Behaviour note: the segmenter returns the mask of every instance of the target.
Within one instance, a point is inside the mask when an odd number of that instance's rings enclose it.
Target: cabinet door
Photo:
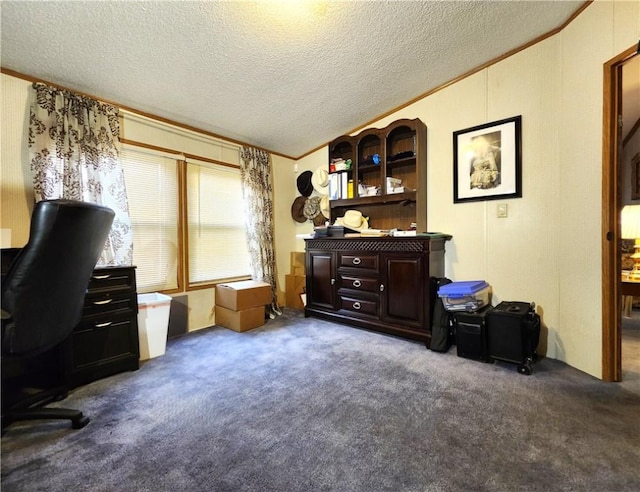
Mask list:
[[[382,277],[383,286],[382,297],[382,319],[387,322],[406,325],[419,328],[425,328],[425,312],[426,306],[424,301],[426,289],[423,272],[424,268],[424,261],[421,254],[386,254],[382,256],[382,264],[383,268]]]
[[[307,303],[308,307],[312,307],[336,310],[336,256],[335,252],[321,251],[307,251],[306,267],[307,285]]]

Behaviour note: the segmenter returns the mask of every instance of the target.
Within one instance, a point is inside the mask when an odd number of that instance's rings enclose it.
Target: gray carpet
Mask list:
[[[454,346],[446,355],[427,351],[422,344],[305,317],[295,310],[255,330],[241,334],[217,326],[170,341],[164,356],[145,362],[138,371],[120,374],[74,390],[63,404],[83,409],[93,420],[85,429],[74,431],[65,423],[16,423],[2,437],[2,491],[567,491],[640,491],[640,395],[621,384],[603,383],[558,361],[544,359],[533,366],[533,376],[521,376],[510,363],[485,364],[457,357]]]
[[[632,310],[631,318],[622,317],[621,323],[622,341],[621,353],[622,367],[622,375],[623,381],[626,386],[635,385],[640,393],[640,310]]]

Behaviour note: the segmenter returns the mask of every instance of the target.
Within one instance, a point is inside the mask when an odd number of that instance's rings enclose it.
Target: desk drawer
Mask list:
[[[370,292],[379,292],[379,278],[362,277],[358,277],[345,275],[341,275],[340,279],[342,288]]]
[[[124,294],[114,295],[111,293],[107,292],[99,294],[88,294],[85,299],[85,303],[82,316],[83,320],[88,317],[91,317],[105,313],[112,313],[120,311],[125,311],[137,314],[138,310],[137,299],[137,295],[135,292],[131,294]]]
[[[83,321],[76,329],[72,335],[73,369],[76,370],[98,364],[105,364],[107,361],[122,357],[133,357],[136,362],[138,357],[137,348],[137,340],[132,339],[133,333],[137,337],[137,327],[132,316],[123,315],[121,316],[111,316],[109,320],[91,322]]]
[[[341,308],[350,312],[369,316],[378,317],[378,302],[374,300],[355,299],[348,297],[341,297],[340,300],[341,304]]]
[[[135,268],[101,268],[94,271],[90,280],[88,288],[88,294],[107,291],[113,294],[125,292],[132,292],[136,291]]]
[[[368,269],[378,271],[378,255],[365,254],[363,255],[355,253],[349,253],[340,255],[340,266],[344,267],[357,268]]]

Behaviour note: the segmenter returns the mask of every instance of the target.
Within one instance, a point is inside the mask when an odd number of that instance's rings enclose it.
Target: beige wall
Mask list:
[[[601,274],[602,71],[603,63],[637,43],[640,30],[640,1],[625,2],[595,1],[560,33],[381,120],[371,126],[382,127],[399,118],[419,118],[428,126],[428,229],[454,235],[446,250],[446,275],[453,279],[486,279],[494,289],[494,303],[504,300],[535,301],[544,317],[546,353],[596,377],[602,377]],[[452,182],[453,176],[452,131],[521,114],[523,129],[523,195],[522,199],[453,204]],[[26,154],[19,142],[24,142],[26,82],[2,75],[2,168],[1,227],[19,227],[27,222],[29,197],[24,195]],[[289,272],[289,252],[304,250],[304,241],[295,236],[313,231],[311,223],[299,224],[291,219],[290,206],[297,195],[296,178],[303,170],[314,170],[329,163],[326,147],[298,161],[274,156],[275,229],[279,288],[284,289],[284,275]],[[213,297],[208,291],[197,291],[193,296],[190,329],[209,325]],[[508,203],[509,217],[497,219],[497,203]],[[26,233],[14,233],[14,246],[24,244]]]
[[[285,304],[284,292],[285,288],[285,276],[290,270],[290,251],[296,251],[295,237],[297,224],[291,217],[291,204],[297,195],[295,165],[294,161],[276,155],[272,156],[274,196],[275,247],[278,278],[278,287],[279,301],[281,305]]]
[[[640,27],[640,2],[618,2],[596,1],[560,33],[517,54],[409,106],[371,125],[380,128],[399,118],[419,118],[428,126],[428,222],[430,231],[442,231],[454,235],[446,251],[446,275],[455,280],[485,279],[492,285],[495,303],[505,300],[535,301],[547,327],[543,334],[547,355],[601,378],[602,367],[601,246],[601,208],[603,63],[638,42]],[[453,204],[453,175],[452,132],[480,124],[522,114],[523,197],[519,199]],[[327,160],[326,149],[298,161],[299,168],[312,169]],[[499,203],[508,203],[508,218],[497,218],[496,208]]]
[[[31,177],[26,145],[28,132],[28,116],[27,101],[29,84],[22,80],[2,75],[0,79],[2,93],[0,127],[0,227],[11,229],[11,247],[22,247],[28,239],[29,219],[34,199],[31,182]]]

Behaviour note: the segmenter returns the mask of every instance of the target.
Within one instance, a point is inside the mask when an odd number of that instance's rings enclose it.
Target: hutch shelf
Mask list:
[[[427,232],[427,129],[424,123],[418,119],[400,119],[381,129],[367,129],[354,136],[342,136],[329,143],[330,173],[346,174],[345,179],[338,179],[337,182],[352,182],[352,198],[341,197],[330,201],[331,219],[343,216],[347,210],[356,208],[369,218],[370,227],[377,229],[394,229],[407,230],[414,222],[418,232]],[[331,163],[339,160],[351,161],[351,167],[346,170],[331,171]]]

